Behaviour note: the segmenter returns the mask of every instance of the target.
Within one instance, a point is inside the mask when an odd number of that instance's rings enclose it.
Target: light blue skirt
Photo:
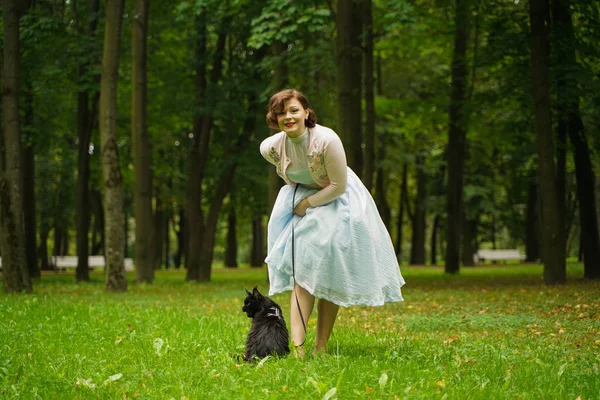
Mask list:
[[[372,197],[355,173],[348,167],[347,188],[345,194],[325,205],[308,209],[304,218],[294,214],[292,202],[295,187],[287,185],[280,190],[268,224],[268,253],[265,261],[268,265],[270,285],[269,295],[293,289],[292,254],[292,223],[294,227],[295,247],[295,282],[315,296],[345,307],[356,305],[378,306],[388,302],[402,301],[401,288],[405,282],[401,274],[389,233],[382,221]],[[317,189],[311,189],[300,186],[296,192],[295,203],[299,203],[302,199],[316,193]]]

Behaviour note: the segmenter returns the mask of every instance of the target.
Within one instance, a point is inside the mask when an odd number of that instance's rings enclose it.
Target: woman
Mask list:
[[[269,126],[280,131],[262,142],[259,150],[265,159],[276,166],[277,173],[287,184],[280,190],[269,221],[267,259],[271,295],[292,289],[291,315],[290,319],[292,341],[296,347],[296,354],[302,356],[306,325],[314,306],[315,297],[319,299],[316,339],[314,353],[324,353],[340,306],[346,307],[356,305],[380,306],[387,302],[403,301],[400,288],[404,283],[390,238],[369,192],[351,169],[347,167],[344,149],[340,139],[333,130],[317,124],[315,114],[305,96],[297,90],[289,89],[277,93],[271,97],[268,107],[267,120]],[[292,265],[292,251],[296,262]]]

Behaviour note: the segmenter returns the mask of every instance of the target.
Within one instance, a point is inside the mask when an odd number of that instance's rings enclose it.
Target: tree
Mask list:
[[[6,0],[3,5],[3,33],[4,45],[2,83],[3,95],[2,102],[4,122],[3,136],[0,141],[0,248],[2,257],[4,289],[8,292],[31,292],[32,288],[30,275],[26,264],[24,228],[22,218],[23,208],[21,158],[21,139],[19,109],[20,42],[19,23],[20,15],[23,11],[23,1],[20,5],[17,0]]]
[[[338,132],[346,150],[348,166],[360,177],[363,170],[362,139],[362,111],[361,98],[362,66],[362,50],[361,46],[362,24],[361,15],[363,11],[359,0],[347,0],[338,2],[336,16],[337,89],[338,103]]]
[[[544,269],[544,279],[547,284],[565,283],[566,279],[565,252],[564,237],[559,210],[559,202],[556,187],[556,177],[554,161],[554,147],[552,133],[552,120],[548,72],[549,58],[549,42],[546,17],[547,13],[545,0],[530,0],[529,6],[531,29],[531,60],[534,108],[538,143],[539,186],[542,246]]]
[[[580,96],[576,79],[574,78],[578,67],[575,55],[575,40],[569,0],[554,0],[552,3],[553,29],[556,39],[556,50],[558,90],[559,118],[567,132],[574,151],[573,152],[576,173],[582,246],[584,265],[584,276],[587,278],[600,279],[600,240],[598,230],[594,188],[595,178],[583,122],[580,113],[579,100]]]
[[[208,258],[212,259],[212,243],[206,243],[202,240],[206,237],[205,229],[208,224],[205,220],[202,208],[203,192],[202,186],[205,174],[205,168],[208,158],[211,131],[214,121],[213,117],[202,110],[208,103],[208,91],[213,88],[207,88],[206,73],[207,23],[207,10],[204,6],[196,18],[196,46],[195,50],[196,64],[196,114],[194,118],[193,127],[194,142],[190,151],[190,161],[188,171],[188,182],[186,196],[188,225],[189,231],[186,265],[188,269],[186,280],[191,281],[210,281],[211,266],[204,265]],[[222,18],[214,55],[210,79],[211,86],[217,85],[222,75],[224,53],[228,29],[231,16],[227,15]],[[206,254],[205,250],[210,250],[210,255]]]
[[[450,126],[447,152],[448,162],[447,207],[446,241],[445,272],[454,274],[459,272],[459,254],[461,230],[463,191],[463,174],[468,114],[467,95],[467,61],[466,56],[469,31],[469,17],[470,11],[469,0],[456,0],[455,19],[455,29],[454,50],[452,62],[452,71],[451,94],[449,113]]]
[[[412,217],[412,239],[411,258],[410,263],[414,265],[421,265],[425,264],[426,220],[426,173],[424,169],[424,155],[418,155],[416,160],[417,172],[417,194],[415,201],[414,213]]]
[[[90,178],[90,154],[89,149],[93,129],[97,122],[97,115],[99,96],[99,90],[88,90],[89,81],[96,83],[100,78],[91,72],[91,61],[85,57],[78,68],[77,119],[78,153],[76,215],[77,249],[78,263],[76,271],[76,281],[89,281],[89,273],[88,258],[89,254],[90,202],[89,182]],[[73,11],[78,25],[78,33],[83,36],[91,43],[94,38],[97,26],[99,7],[99,0],[89,0],[87,14],[80,13],[77,9],[77,1],[72,2]],[[87,15],[87,28],[84,27],[82,15]]]
[[[124,234],[123,181],[121,172],[118,145],[117,120],[117,90],[119,59],[121,20],[123,8],[123,0],[107,0],[106,9],[106,20],[101,80],[101,87],[99,117],[100,124],[103,188],[104,222],[106,270],[106,289],[110,291],[124,291],[128,288],[124,267],[124,251],[123,244],[125,240]]]
[[[364,81],[365,87],[366,118],[365,133],[365,146],[364,169],[362,179],[367,190],[371,191],[373,184],[373,178],[375,170],[375,119],[376,121],[375,106],[374,69],[374,40],[372,14],[372,0],[363,0],[364,13],[363,11],[365,34],[365,77]]]
[[[147,128],[147,71],[146,73],[149,0],[137,0],[134,15],[132,49],[132,63],[133,67],[132,74],[133,87],[132,96],[132,136],[135,183],[134,187],[135,221],[135,246],[136,276],[138,281],[152,283],[154,279],[154,259],[152,249],[153,230],[152,195],[151,151]],[[163,236],[156,236],[156,244],[161,243]]]

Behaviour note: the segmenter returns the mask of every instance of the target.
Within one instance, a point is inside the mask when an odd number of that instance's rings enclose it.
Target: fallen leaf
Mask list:
[[[120,379],[123,375],[122,373],[118,373],[108,377],[109,378],[104,381],[104,385],[110,384],[109,383]]]
[[[323,400],[328,400],[330,399],[335,395],[337,391],[336,387],[333,387],[324,395]]]
[[[379,379],[379,385],[382,390],[386,385],[388,380],[388,378],[387,373],[383,372]]]
[[[365,390],[367,394],[368,393],[371,393],[373,390],[373,388],[366,386]]]
[[[444,381],[442,380],[443,381],[438,381],[437,380],[436,385],[443,389],[445,389],[446,385]]]

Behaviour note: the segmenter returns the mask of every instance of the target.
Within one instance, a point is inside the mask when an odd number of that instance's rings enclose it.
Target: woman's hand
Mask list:
[[[306,210],[311,206],[307,198],[304,198],[294,209],[294,213],[302,217],[306,215]]]

